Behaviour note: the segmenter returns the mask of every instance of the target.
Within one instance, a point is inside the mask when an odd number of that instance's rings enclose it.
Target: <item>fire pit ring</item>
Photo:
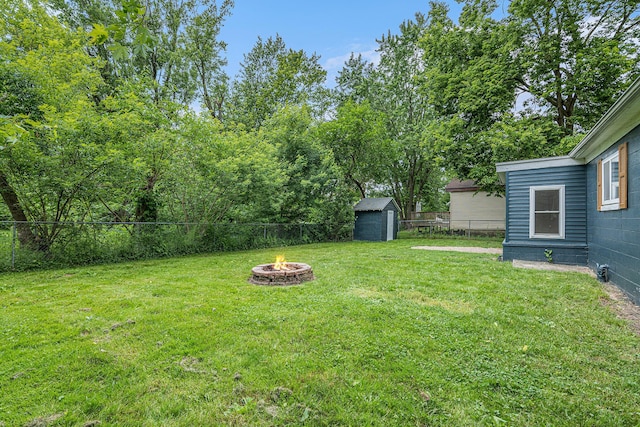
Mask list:
[[[310,281],[315,279],[313,272],[310,266],[303,263],[287,262],[285,265],[287,269],[276,270],[273,264],[264,264],[256,266],[252,270],[252,276],[249,280],[250,283],[258,285],[277,286],[284,286],[301,284],[306,281]]]

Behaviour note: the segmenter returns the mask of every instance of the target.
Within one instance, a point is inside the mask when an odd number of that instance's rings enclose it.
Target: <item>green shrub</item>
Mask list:
[[[352,224],[337,225],[333,224],[246,224],[234,223],[212,224],[148,223],[80,223],[66,225],[59,231],[59,235],[55,242],[46,252],[29,250],[12,245],[12,230],[0,230],[0,271],[23,270],[120,262],[125,261],[160,258],[190,254],[237,251],[328,241],[342,241],[351,239]]]

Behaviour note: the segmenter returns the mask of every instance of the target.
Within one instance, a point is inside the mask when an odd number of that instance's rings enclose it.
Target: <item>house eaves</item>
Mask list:
[[[585,163],[581,160],[572,158],[568,156],[563,156],[559,157],[555,157],[535,159],[531,159],[516,161],[496,163],[496,170],[500,179],[501,183],[505,183],[505,177],[507,172],[557,167],[581,165]]]

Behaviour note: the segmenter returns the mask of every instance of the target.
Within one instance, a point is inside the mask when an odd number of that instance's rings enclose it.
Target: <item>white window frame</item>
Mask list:
[[[616,152],[602,160],[601,168],[602,184],[602,190],[601,211],[614,210],[619,209],[620,198],[619,177],[617,182],[613,182],[612,177],[612,167],[608,168],[609,173],[605,175],[606,166],[607,164],[611,165],[615,161],[619,163],[619,153],[617,150]],[[609,196],[611,195],[617,187],[618,193],[618,197],[614,198],[604,199],[608,189]]]
[[[565,185],[550,185],[548,186],[534,186],[530,187],[530,193],[529,202],[530,206],[529,225],[529,237],[533,239],[565,239]],[[537,191],[544,191],[546,190],[555,190],[559,191],[559,211],[547,212],[535,212],[535,195]],[[558,228],[559,234],[535,233],[535,223],[536,213],[558,213],[558,222],[559,220]]]

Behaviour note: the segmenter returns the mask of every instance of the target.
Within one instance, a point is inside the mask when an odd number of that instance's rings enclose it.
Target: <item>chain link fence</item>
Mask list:
[[[474,237],[504,237],[505,233],[505,220],[458,220],[452,221],[447,217],[442,217],[438,216],[428,220],[408,220],[400,221],[400,230],[416,235],[442,235]]]
[[[255,223],[246,224],[228,223],[172,223],[166,222],[146,223],[124,222],[30,222],[0,221],[0,271],[17,271],[44,268],[116,262],[190,254],[253,249],[320,242],[353,240],[353,223],[339,224],[277,224]],[[30,230],[35,239],[28,242],[24,239],[25,230]]]

